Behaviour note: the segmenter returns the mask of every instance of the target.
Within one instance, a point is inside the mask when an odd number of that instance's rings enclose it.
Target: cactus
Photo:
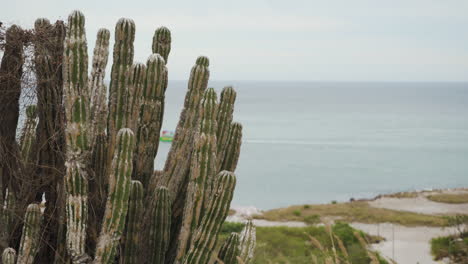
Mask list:
[[[224,242],[220,249],[218,253],[218,259],[222,261],[222,263],[227,264],[236,264],[238,263],[237,258],[239,255],[239,234],[235,233],[231,233],[231,234],[228,239]]]
[[[196,264],[209,263],[213,255],[213,252],[217,242],[217,236],[221,228],[222,224],[227,216],[232,198],[236,182],[236,177],[232,172],[222,171],[217,175],[217,179],[215,181],[215,188],[208,210],[204,215],[201,223],[198,229],[195,233],[192,239],[191,247],[186,256],[183,263],[186,264]]]
[[[235,98],[236,100],[236,92],[232,87],[228,86],[223,89],[221,93],[219,106],[218,111],[217,124],[218,126],[216,135],[217,139],[217,167],[218,171],[221,171],[222,164],[226,153],[226,150],[229,145],[229,134],[233,117]]]
[[[22,131],[20,142],[20,146],[22,158],[24,163],[29,163],[31,154],[32,147],[34,143],[36,130],[37,120],[36,122],[37,116],[37,109],[36,105],[29,105],[26,110],[26,121]]]
[[[235,122],[231,124],[230,128],[228,141],[228,145],[225,152],[221,168],[221,170],[226,170],[234,172],[237,166],[238,161],[239,157],[242,140],[242,124]]]
[[[153,37],[152,48],[152,52],[156,54],[160,54],[164,59],[166,65],[168,61],[168,57],[171,49],[171,32],[165,27],[158,27],[160,28],[156,29]]]
[[[196,63],[192,68],[189,80],[188,89],[185,99],[184,106],[176,130],[173,142],[164,167],[164,175],[159,185],[167,186],[169,190],[173,195],[172,199],[176,198],[181,190],[182,183],[186,178],[190,163],[190,159],[193,147],[194,136],[197,128],[196,126],[199,116],[199,107],[203,93],[207,87],[209,76],[209,61],[207,57],[201,56],[197,58]]]
[[[143,208],[143,200],[144,194],[143,185],[138,181],[131,181],[131,187],[129,205],[125,231],[125,236],[123,245],[123,249],[121,257],[121,263],[126,264],[138,263],[139,254],[138,253],[139,237],[141,234],[139,233],[140,229],[140,224]]]
[[[20,245],[18,256],[18,263],[27,264],[32,264],[38,250],[40,246],[41,236],[40,230],[42,217],[42,214],[38,205],[36,204],[30,204],[27,208],[25,215]]]
[[[16,251],[12,248],[7,248],[3,251],[2,256],[2,263],[5,264],[15,264],[16,262]]]
[[[86,255],[85,248],[88,208],[88,176],[86,170],[86,162],[89,156],[88,127],[88,113],[89,109],[88,100],[89,96],[87,72],[88,63],[87,46],[84,25],[85,21],[84,16],[80,11],[75,11],[68,17],[68,28],[65,41],[63,72],[64,80],[64,96],[65,114],[67,123],[65,131],[66,135],[66,173],[65,177],[67,228],[66,236],[67,248],[73,260],[81,257],[80,256]]]
[[[191,236],[197,229],[201,221],[201,217],[208,206],[209,199],[212,193],[213,186],[213,180],[216,174],[216,136],[217,126],[216,121],[217,109],[216,94],[214,89],[210,88],[205,91],[203,99],[200,106],[201,120],[196,137],[194,150],[192,156],[192,162],[190,170],[190,177],[187,189],[187,196],[184,209],[183,219],[178,241],[177,258],[178,260],[182,259],[190,245]]]
[[[249,220],[240,234],[239,249],[239,256],[242,261],[246,264],[248,264],[252,261],[256,244],[256,229],[254,225],[253,224],[252,220]]]
[[[116,26],[115,41],[108,100],[104,83],[110,33],[105,28],[98,31],[91,72],[88,78],[88,59],[84,15],[76,10],[68,18],[66,34],[64,24],[59,21],[53,25],[46,19],[38,19],[35,24],[35,31],[31,31],[37,77],[38,95],[36,141],[33,145],[36,118],[33,113],[34,106],[29,107],[20,145],[25,163],[30,157],[36,159],[39,166],[32,162],[29,171],[39,174],[38,186],[25,196],[28,179],[24,178],[10,186],[16,179],[4,174],[6,163],[2,163],[0,179],[0,191],[7,190],[6,201],[0,216],[1,245],[18,244],[10,227],[15,225],[11,217],[38,195],[45,193],[47,201],[43,217],[37,205],[30,205],[25,216],[25,223],[17,263],[32,263],[36,254],[38,263],[151,263],[212,263],[217,255],[215,251],[219,231],[227,215],[237,179],[232,172],[219,170],[224,168],[235,171],[240,148],[242,126],[231,121],[236,93],[230,86],[223,90],[219,108],[214,88],[207,89],[209,74],[209,58],[199,56],[191,72],[184,104],[171,149],[163,170],[154,172],[154,161],[159,145],[159,134],[162,126],[168,77],[167,62],[171,47],[171,32],[163,26],[155,31],[151,53],[145,65],[133,61],[135,26],[132,20],[120,19]],[[220,256],[227,261],[240,249],[226,244]],[[17,42],[17,60],[22,65],[22,47]],[[4,72],[4,60],[9,58],[8,50],[3,58],[0,74]],[[46,175],[53,175],[53,180],[44,181]],[[47,36],[48,42],[34,36]],[[44,230],[39,233],[42,217]]]
[[[137,147],[135,153],[135,168],[134,178],[139,180],[145,185],[147,185],[154,169],[154,161],[159,145],[159,138],[162,122],[164,102],[165,82],[164,82],[167,71],[164,60],[159,54],[151,54],[147,61],[147,65],[146,80],[143,89],[143,97],[139,114],[140,123],[138,128],[137,139]]]
[[[133,44],[135,37],[135,25],[133,21],[134,20],[122,18],[117,23],[115,29],[115,41],[113,55],[113,63],[111,73],[111,78],[109,90],[109,102],[108,111],[109,109],[108,124],[109,154],[113,153],[115,142],[115,138],[118,131],[122,128],[124,128],[123,121],[125,114],[125,102],[127,93],[126,90],[128,82],[128,72],[133,63],[134,49]]]
[[[140,106],[143,100],[141,99],[146,78],[147,69],[145,65],[141,63],[136,63],[131,66],[129,73],[129,77],[128,84],[125,97],[125,107],[123,115],[123,126],[131,129],[131,130],[136,132],[138,127],[139,121]]]
[[[133,167],[132,163],[133,159],[133,152],[135,141],[134,133],[128,128],[123,128],[117,133],[116,146],[114,153],[114,157],[110,168],[108,196],[105,211],[104,218],[97,246],[95,260],[96,263],[113,263],[119,241],[124,229],[127,214],[131,184],[131,175]]]
[[[90,133],[91,137],[90,141],[93,142],[96,136],[105,132],[107,117],[107,107],[106,102],[107,92],[107,88],[104,83],[105,71],[108,60],[110,31],[102,28],[98,31],[94,50],[91,74],[89,80],[89,88],[91,93],[90,102],[90,118],[92,121],[90,129]]]
[[[171,219],[170,196],[167,188],[163,187],[159,187],[156,191],[154,199],[155,203],[154,208],[150,208],[151,212],[150,228],[149,233],[149,248],[150,256],[149,263],[154,264],[161,264],[165,263],[165,255],[170,241]]]

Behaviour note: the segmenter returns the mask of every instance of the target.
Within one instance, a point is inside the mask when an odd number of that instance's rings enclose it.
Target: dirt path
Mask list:
[[[351,223],[352,226],[365,232],[372,235],[379,235],[385,238],[386,241],[376,244],[372,244],[371,247],[382,254],[385,258],[391,258],[395,256],[394,260],[398,263],[403,264],[410,263],[430,264],[443,263],[434,261],[430,253],[430,240],[435,237],[452,234],[456,231],[451,228],[423,227],[407,227],[398,225],[394,225],[389,223],[375,224]]]

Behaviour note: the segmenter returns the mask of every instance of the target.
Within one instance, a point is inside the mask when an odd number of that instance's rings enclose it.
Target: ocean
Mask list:
[[[211,81],[208,87],[213,87],[219,92],[224,86],[233,85],[237,92],[237,97],[234,120],[243,123],[243,140],[240,159],[236,173],[238,180],[232,206],[254,206],[263,210],[298,204],[315,203],[329,203],[333,201],[346,201],[352,198],[370,198],[380,194],[404,191],[438,188],[468,187],[468,83],[451,83],[307,82],[226,81]],[[166,94],[166,106],[163,130],[175,130],[187,87],[187,81],[171,81]],[[156,168],[162,168],[171,143],[161,143],[155,163]]]

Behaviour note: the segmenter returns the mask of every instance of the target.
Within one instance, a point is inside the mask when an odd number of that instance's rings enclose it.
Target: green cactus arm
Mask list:
[[[169,29],[165,27],[158,27],[160,28],[156,29],[153,37],[152,48],[152,52],[156,54],[160,54],[164,59],[166,65],[167,64],[169,55],[171,48],[171,33]]]
[[[182,182],[186,179],[191,162],[190,162],[193,145],[194,135],[198,128],[199,108],[204,91],[207,87],[209,76],[209,61],[207,57],[201,56],[197,58],[196,63],[192,68],[188,85],[188,90],[185,98],[184,105],[175,133],[174,139],[171,146],[164,168],[164,173],[163,178],[160,182],[160,185],[167,186],[171,194],[174,194],[172,199],[176,199],[179,195],[180,190],[183,186]]]
[[[164,60],[159,54],[151,54],[147,60],[146,73],[146,79],[144,83],[142,94],[142,102],[139,111],[139,122],[137,136],[137,144],[134,158],[135,162],[134,178],[141,181],[146,187],[154,170],[154,160],[158,151],[160,131],[162,126],[162,121],[164,108],[165,78],[167,71]]]
[[[233,232],[229,237],[222,245],[218,253],[218,259],[222,261],[225,264],[238,264],[237,258],[239,255],[239,243],[240,241],[239,234]],[[221,263],[216,263],[219,264]]]
[[[154,195],[153,200],[153,205],[150,209],[151,211],[150,215],[149,236],[149,248],[150,258],[148,263],[155,264],[161,264],[165,263],[166,254],[169,244],[171,232],[171,201],[169,192],[166,187],[158,187]]]
[[[88,217],[88,189],[87,174],[82,163],[77,160],[70,160],[66,162],[67,169],[65,177],[66,201],[66,225],[67,223],[66,235],[67,249],[72,259],[77,258],[86,254],[85,251],[87,223]]]
[[[73,11],[68,18],[68,26],[66,32],[64,47],[63,66],[63,72],[64,96],[67,120],[71,120],[71,107],[76,99],[77,98],[83,96],[87,99],[89,97],[88,84],[88,63],[87,44],[85,30],[85,19],[83,14],[79,11]]]
[[[234,172],[237,166],[239,158],[242,141],[242,124],[235,122],[231,124],[229,133],[228,144],[225,151],[223,160],[222,165],[220,169],[222,170],[226,170]]]
[[[2,256],[2,263],[5,264],[15,264],[16,262],[16,251],[12,248],[7,248],[3,251]]]
[[[233,117],[234,108],[234,104],[236,99],[236,93],[234,89],[230,86],[223,88],[221,93],[220,100],[219,109],[218,107],[217,124],[218,125],[216,134],[217,138],[217,167],[218,171],[221,171],[222,164],[228,147],[229,141],[229,134]]]
[[[214,251],[217,241],[218,234],[224,221],[227,216],[235,187],[236,181],[236,177],[232,172],[222,171],[217,176],[214,189],[208,210],[204,215],[200,225],[193,237],[190,249],[184,259],[184,264],[200,264],[209,263],[214,256]]]
[[[129,128],[133,131],[137,131],[139,120],[140,107],[142,103],[142,98],[145,81],[146,80],[147,68],[144,64],[140,63],[134,63],[131,67],[129,71],[129,76],[125,99],[125,105],[124,107],[125,111],[123,121],[123,126]]]
[[[200,107],[200,111],[201,119],[198,130],[195,136],[196,138],[192,155],[189,180],[181,227],[178,240],[177,247],[176,259],[181,260],[190,246],[191,235],[195,232],[199,225],[203,214],[208,205],[209,198],[212,192],[213,185],[213,180],[217,173],[216,169],[216,123],[217,107],[216,94],[213,88],[210,88],[205,91]]]
[[[109,90],[108,117],[108,130],[110,159],[112,159],[112,155],[115,143],[115,139],[118,131],[123,127],[123,121],[125,110],[125,105],[124,100],[126,100],[128,80],[128,72],[133,64],[135,31],[135,24],[133,20],[125,18],[121,18],[117,23],[115,29],[115,40],[113,52],[113,63],[111,71],[111,77]]]
[[[107,119],[107,106],[106,102],[107,98],[107,88],[104,83],[105,73],[108,60],[109,50],[110,31],[101,27],[98,31],[93,55],[92,68],[89,80],[90,100],[90,119],[92,120],[90,130],[91,140],[89,141],[94,142],[94,138],[99,134],[105,131]]]
[[[129,128],[122,128],[117,135],[113,161],[109,170],[109,183],[108,196],[101,231],[98,240],[94,263],[112,263],[117,252],[117,248],[125,226],[126,217],[128,212],[128,207],[131,185],[131,176],[133,167],[132,163],[133,159],[133,152],[135,141],[134,133]]]
[[[31,105],[26,108],[26,120],[21,134],[20,141],[20,145],[21,155],[24,163],[27,164],[30,162],[30,159],[32,147],[35,141],[36,128],[37,124],[37,109],[36,105]]]
[[[239,248],[239,256],[245,264],[247,264],[251,263],[254,256],[254,253],[256,245],[256,228],[253,224],[253,220],[248,220],[247,223],[242,231],[241,230],[240,236],[238,250]]]
[[[18,256],[18,263],[25,264],[32,264],[40,246],[41,236],[40,228],[41,228],[42,213],[39,206],[36,204],[29,204],[26,210],[22,232]]]
[[[123,243],[123,251],[121,252],[120,263],[125,264],[129,264],[138,263],[139,253],[139,248],[140,226],[141,218],[143,211],[143,202],[144,192],[143,185],[138,181],[131,181],[131,188],[129,202],[129,207],[127,217],[124,239]]]

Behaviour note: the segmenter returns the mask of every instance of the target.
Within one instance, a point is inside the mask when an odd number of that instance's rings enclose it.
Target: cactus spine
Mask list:
[[[126,264],[138,263],[139,254],[138,253],[138,245],[140,233],[140,223],[143,210],[143,202],[144,192],[143,185],[138,181],[131,181],[131,187],[128,213],[125,231],[124,245],[123,250],[123,254],[121,254],[121,263]]]
[[[168,189],[164,187],[158,187],[155,194],[154,201],[156,202],[154,208],[150,208],[151,212],[150,229],[149,245],[150,259],[149,263],[154,264],[161,264],[165,263],[165,255],[168,248],[170,239],[171,223],[171,208],[170,197]]]
[[[36,105],[29,105],[26,110],[26,121],[21,135],[20,144],[21,153],[24,163],[29,163],[31,153],[31,149],[34,143],[37,123],[36,118],[37,120],[37,109]]]
[[[254,252],[256,244],[256,229],[254,225],[253,224],[252,220],[249,220],[242,231],[241,232],[240,236],[239,249],[239,256],[244,263],[247,264],[251,263],[252,260],[254,255]]]
[[[230,128],[227,148],[226,148],[221,168],[221,170],[226,170],[234,172],[236,168],[239,159],[240,151],[242,140],[242,124],[235,122],[230,125]]]
[[[238,263],[237,258],[239,255],[239,234],[235,233],[231,233],[231,234],[228,239],[224,242],[219,251],[218,255],[218,259],[222,261],[222,263],[227,264],[236,264]]]
[[[222,171],[217,176],[214,192],[208,209],[204,216],[200,225],[193,238],[191,247],[184,260],[183,264],[200,264],[209,263],[213,256],[213,252],[217,242],[217,236],[221,228],[222,224],[227,216],[230,204],[232,199],[236,181],[236,177],[232,172]]]
[[[2,258],[2,263],[5,264],[15,264],[16,262],[16,251],[12,248],[7,248],[3,251]]]
[[[110,170],[108,195],[102,227],[98,241],[95,259],[95,263],[113,263],[119,241],[123,231],[128,210],[128,206],[131,184],[131,175],[133,167],[132,163],[133,159],[133,152],[135,141],[133,132],[127,128],[123,128],[118,132],[116,142],[116,147],[114,152],[114,156]]]
[[[18,263],[27,264],[32,264],[40,245],[41,236],[40,231],[42,216],[39,206],[36,204],[30,204],[27,208],[25,216],[18,257]]]
[[[229,142],[229,134],[233,117],[234,108],[234,104],[236,99],[236,93],[233,87],[228,86],[223,89],[221,93],[220,100],[218,111],[218,115],[217,122],[218,126],[216,135],[217,139],[217,167],[218,171],[220,171]]]

